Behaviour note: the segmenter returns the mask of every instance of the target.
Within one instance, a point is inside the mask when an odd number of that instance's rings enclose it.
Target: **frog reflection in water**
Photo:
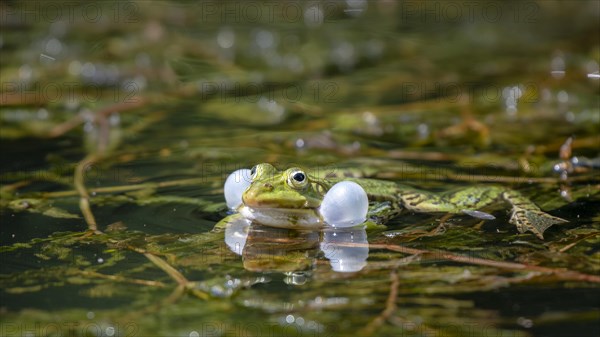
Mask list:
[[[398,184],[394,182],[372,179],[338,177],[331,175],[324,177],[310,174],[299,168],[291,168],[281,172],[267,162],[254,166],[250,172],[251,181],[242,193],[241,198],[242,205],[236,206],[238,212],[245,218],[264,225],[286,228],[319,228],[325,224],[320,213],[319,208],[324,197],[334,184],[344,180],[352,181],[360,185],[367,194],[369,202],[368,218],[377,222],[383,222],[397,215],[404,209],[416,212],[428,212],[462,213],[485,219],[494,219],[492,215],[479,211],[483,208],[503,201],[511,205],[512,211],[509,222],[515,225],[520,233],[531,231],[541,240],[545,230],[554,224],[567,221],[543,212],[535,204],[518,192],[501,186],[476,186],[440,193],[429,192]]]
[[[292,278],[287,281],[297,284],[300,279],[305,282],[313,269],[319,252],[328,260],[332,270],[336,272],[353,272],[360,271],[366,265],[369,252],[366,229],[364,226],[349,228],[325,228],[321,231],[307,230],[294,230],[264,226],[255,226],[248,220],[239,216],[227,223],[224,232],[225,243],[231,251],[238,255],[242,256],[243,265],[246,270],[261,272],[281,272]]]

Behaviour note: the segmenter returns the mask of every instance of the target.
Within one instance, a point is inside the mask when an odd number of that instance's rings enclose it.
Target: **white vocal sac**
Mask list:
[[[334,185],[325,195],[320,207],[320,213],[326,223],[334,227],[350,227],[358,225],[362,223],[366,220],[368,209],[368,198],[366,193],[362,187],[355,182],[347,181],[343,181]]]
[[[242,203],[242,196],[245,190],[250,186],[251,182],[251,175],[249,169],[240,169],[231,173],[226,180],[224,186],[224,193],[227,206],[232,210],[236,210]]]

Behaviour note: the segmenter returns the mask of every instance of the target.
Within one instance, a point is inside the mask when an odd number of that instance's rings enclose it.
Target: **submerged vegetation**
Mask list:
[[[600,81],[596,77],[600,56],[600,9],[596,1],[475,2],[470,16],[452,17],[442,1],[384,2],[359,1],[311,3],[280,2],[106,2],[83,4],[29,1],[2,3],[0,133],[1,162],[0,226],[0,336],[71,336],[427,336],[595,336],[599,335],[600,231]],[[542,241],[532,233],[518,234],[505,211],[490,209],[496,219],[485,221],[462,215],[404,213],[383,226],[371,224],[347,241],[332,239],[328,232],[295,231],[258,226],[242,227],[244,245],[229,245],[227,229],[215,225],[227,215],[222,186],[229,172],[263,162],[273,163],[278,168],[298,166],[394,181],[436,192],[457,187],[498,184],[516,189],[547,211],[570,222],[548,228]],[[351,249],[364,260],[357,271],[340,273],[336,253]],[[501,14],[493,21],[484,9],[494,7]]]

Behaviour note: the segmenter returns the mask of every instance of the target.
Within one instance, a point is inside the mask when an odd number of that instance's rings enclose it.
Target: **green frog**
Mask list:
[[[515,225],[520,233],[530,231],[543,240],[543,234],[546,229],[555,224],[567,221],[544,212],[530,200],[518,192],[502,186],[475,186],[447,192],[437,193],[426,191],[384,180],[347,177],[329,173],[325,176],[310,173],[300,168],[291,168],[281,171],[266,162],[255,166],[250,170],[251,180],[248,187],[243,192],[241,198],[242,204],[236,209],[242,217],[264,225],[286,228],[317,228],[324,225],[323,219],[319,212],[319,208],[325,195],[333,185],[341,181],[352,181],[360,185],[366,193],[369,201],[368,218],[377,222],[382,223],[396,216],[403,210],[432,213],[440,212],[457,214],[462,213],[485,219],[494,219],[492,215],[479,211],[483,208],[501,202],[506,202],[513,208],[509,222]]]

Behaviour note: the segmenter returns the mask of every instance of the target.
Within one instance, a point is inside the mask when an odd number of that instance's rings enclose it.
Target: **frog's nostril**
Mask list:
[[[273,185],[272,185],[269,183],[264,183],[264,188],[270,191],[274,190],[273,189]]]

